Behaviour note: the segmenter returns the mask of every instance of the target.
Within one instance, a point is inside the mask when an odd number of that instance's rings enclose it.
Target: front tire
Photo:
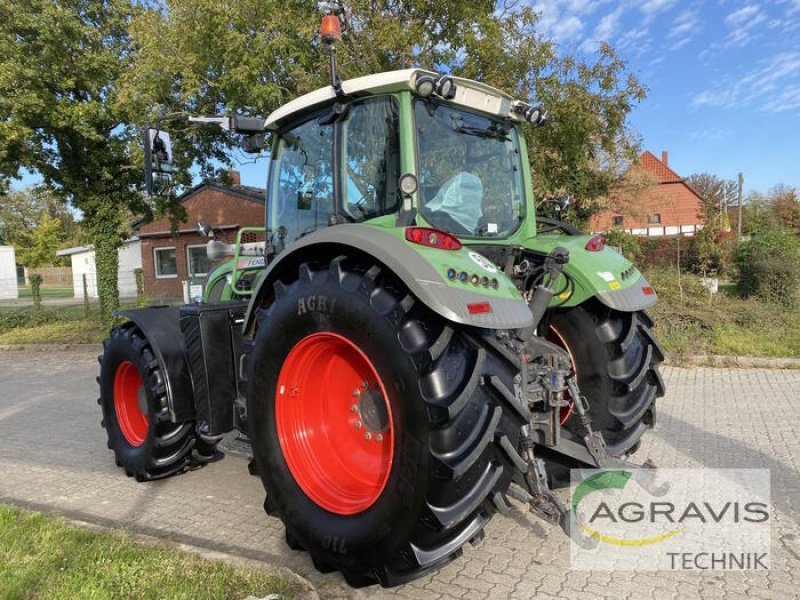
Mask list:
[[[523,412],[513,394],[516,369],[476,331],[457,329],[414,300],[403,284],[383,269],[339,257],[327,265],[302,264],[296,281],[275,284],[275,299],[267,311],[260,311],[255,347],[251,356],[248,398],[249,432],[257,465],[267,494],[265,509],[285,522],[287,543],[293,548],[307,550],[319,571],[341,570],[350,585],[395,585],[417,577],[459,556],[464,543],[481,540],[483,528],[496,509],[506,509],[505,493],[517,464],[524,464],[516,451]],[[367,393],[372,398],[365,409],[358,402]]]
[[[134,477],[139,481],[156,480],[182,471],[192,463],[192,451],[196,443],[193,423],[174,423],[169,420],[166,391],[162,369],[150,345],[140,330],[132,322],[114,328],[104,343],[104,352],[100,359],[101,368],[99,377],[100,395],[98,401],[103,413],[102,425],[106,429],[109,449],[113,450],[117,465],[123,468],[128,476]]]

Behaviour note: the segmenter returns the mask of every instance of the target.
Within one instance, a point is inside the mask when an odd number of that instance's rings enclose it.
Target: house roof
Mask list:
[[[202,182],[183,193],[179,198],[180,202],[184,203],[201,192],[206,189],[211,189],[219,191],[226,194],[234,196],[243,200],[264,205],[266,196],[266,189],[257,187],[242,185],[225,185],[215,182]],[[131,227],[137,231],[145,222],[145,218],[139,218],[131,223]]]
[[[660,183],[677,183],[684,182],[684,178],[676,173],[649,151],[645,151],[639,158],[638,165],[643,168],[652,173],[656,176]]]
[[[85,252],[92,251],[94,247],[90,246],[91,247],[74,247],[62,249],[56,252],[56,256],[69,256]]]
[[[89,245],[84,247],[72,247],[59,250],[56,252],[56,256],[70,256],[81,253],[94,251],[94,245]],[[135,235],[123,241],[123,246],[139,241],[139,237]]]

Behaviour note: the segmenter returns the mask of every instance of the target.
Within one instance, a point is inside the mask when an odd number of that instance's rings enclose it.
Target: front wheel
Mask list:
[[[196,441],[193,423],[174,423],[169,420],[165,383],[162,368],[144,334],[132,322],[113,329],[109,337],[104,343],[104,352],[100,359],[101,368],[98,380],[100,387],[99,403],[103,414],[102,424],[108,435],[108,448],[114,451],[116,462],[129,475],[140,481],[159,479],[182,471],[192,463]]]
[[[645,312],[622,312],[610,309],[595,300],[572,308],[556,311],[552,317],[547,338],[565,349],[570,354],[580,390],[589,402],[594,429],[602,432],[610,455],[620,457],[634,452],[644,432],[655,423],[655,399],[664,395],[665,387],[657,366],[665,357],[651,330],[653,322]],[[577,432],[579,427],[576,417],[572,416],[564,421],[564,427]]]
[[[267,494],[265,509],[285,522],[287,543],[293,548],[307,550],[319,571],[340,570],[352,586],[378,583],[388,586],[408,581],[459,556],[463,544],[481,539],[483,528],[497,508],[506,508],[505,492],[514,473],[520,427],[525,422],[513,396],[515,368],[482,339],[483,332],[458,329],[417,303],[400,281],[380,267],[338,257],[329,264],[304,264],[294,282],[275,285],[275,301],[261,314],[249,371],[248,422],[255,459]]]

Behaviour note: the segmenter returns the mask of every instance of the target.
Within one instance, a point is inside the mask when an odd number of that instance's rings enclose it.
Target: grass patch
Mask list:
[[[83,305],[51,307],[44,306],[38,312],[32,307],[0,307],[0,344],[65,343],[100,343],[107,334],[108,324],[101,322],[97,308],[91,308],[88,315]]]
[[[63,286],[40,286],[40,296],[43,298],[74,298],[74,290],[72,286],[65,287]],[[20,286],[18,289],[18,298],[32,298],[32,292],[30,286]]]
[[[659,303],[650,311],[656,323],[655,333],[667,352],[675,356],[698,353],[766,357],[800,357],[800,316],[797,311],[776,302],[769,302],[754,298],[740,299],[731,285],[720,286],[720,292],[712,297],[700,284],[700,277],[690,274],[682,274],[682,294],[678,284],[675,268],[655,268],[646,271],[645,275],[659,293]]]
[[[267,571],[238,568],[177,551],[164,544],[138,543],[130,535],[94,531],[67,524],[63,520],[0,505],[0,598],[35,598],[39,599],[82,598],[102,598],[241,599],[251,595],[261,597],[278,592],[282,598],[293,598],[303,590],[297,582]]]

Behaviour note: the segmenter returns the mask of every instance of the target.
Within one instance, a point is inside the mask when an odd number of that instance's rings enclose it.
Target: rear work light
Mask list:
[[[424,227],[410,227],[405,229],[405,239],[410,242],[428,247],[446,250],[459,250],[462,246],[461,242],[454,236],[446,232],[437,229]]]
[[[600,233],[593,236],[589,239],[585,246],[586,251],[596,252],[601,250],[605,247],[606,243],[606,239],[604,234]]]

